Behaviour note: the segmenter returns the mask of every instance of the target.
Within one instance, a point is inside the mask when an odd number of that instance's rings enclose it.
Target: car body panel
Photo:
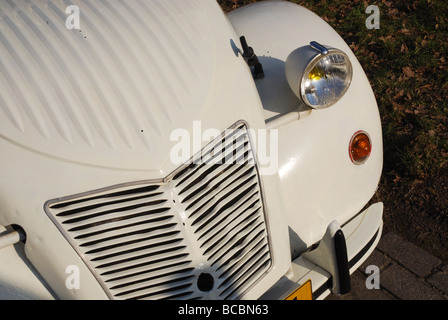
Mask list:
[[[225,130],[241,120],[248,126],[261,172],[260,182],[266,207],[273,260],[272,267],[264,277],[242,295],[241,299],[257,299],[293,268],[292,261],[321,240],[330,221],[337,220],[341,226],[357,214],[372,196],[378,182],[382,164],[381,130],[375,99],[366,77],[355,57],[334,30],[312,13],[296,5],[277,1],[260,3],[238,10],[226,17],[215,1],[151,1],[151,6],[143,1],[73,1],[82,14],[80,30],[66,28],[66,20],[70,13],[64,0],[44,1],[38,6],[26,0],[6,3],[0,10],[0,37],[1,67],[0,156],[0,226],[19,225],[28,236],[21,253],[13,257],[19,265],[33,265],[31,273],[36,275],[35,290],[48,298],[47,287],[59,299],[110,299],[85,262],[45,211],[45,203],[130,183],[154,180],[164,181],[182,165],[182,161],[173,161],[173,148],[188,139],[188,154],[182,154],[182,160],[187,161]],[[284,85],[284,63],[287,53],[300,46],[308,44],[311,39],[343,49],[350,57],[354,66],[354,78],[352,86],[338,103],[327,110],[311,111]],[[372,155],[363,167],[352,165],[348,153],[348,144],[353,133],[360,129],[368,131],[374,144]],[[244,34],[265,67],[266,78],[255,81],[242,54],[239,36]],[[263,163],[266,157],[259,134],[277,142],[278,153],[271,149],[274,162]],[[79,287],[73,288],[67,285],[72,265],[78,268],[81,281]],[[9,288],[7,279],[1,278],[0,287]],[[3,266],[12,272],[12,264]]]

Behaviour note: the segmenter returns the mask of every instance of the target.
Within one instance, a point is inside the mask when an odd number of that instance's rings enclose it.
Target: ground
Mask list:
[[[370,81],[378,103],[382,121],[384,149],[384,168],[378,191],[372,201],[383,201],[385,206],[384,219],[386,231],[392,231],[444,260],[448,260],[448,57],[448,2],[444,0],[399,0],[395,1],[383,0],[374,1],[356,0],[350,1],[338,0],[305,1],[291,0],[313,11],[330,24],[344,39],[358,58]],[[366,27],[366,19],[371,16],[371,11],[365,11],[370,4],[379,8],[379,29],[370,29]],[[217,0],[226,12],[258,0]]]
[[[382,179],[377,193],[372,201],[381,201],[385,203],[384,220],[384,228],[386,232],[391,231],[399,235],[445,261],[448,261],[448,168],[444,167],[437,172],[422,179],[413,179],[404,178],[397,182],[389,181],[385,178]]]

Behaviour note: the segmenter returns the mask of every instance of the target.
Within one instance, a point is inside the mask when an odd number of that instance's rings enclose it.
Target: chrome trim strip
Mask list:
[[[311,47],[319,52],[324,55],[328,54],[328,52],[329,52],[327,48],[315,41],[311,41],[310,44]]]

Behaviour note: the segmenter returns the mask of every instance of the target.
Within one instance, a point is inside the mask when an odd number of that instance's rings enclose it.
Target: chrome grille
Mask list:
[[[272,262],[260,181],[246,126],[242,123],[227,130],[171,176],[161,181],[149,181],[125,184],[48,202],[45,207],[47,213],[84,260],[111,299],[236,299],[263,277],[270,269]]]

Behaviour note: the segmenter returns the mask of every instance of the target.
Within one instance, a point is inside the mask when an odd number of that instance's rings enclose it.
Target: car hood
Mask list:
[[[216,88],[253,86],[248,77],[236,76],[243,70],[248,73],[236,48],[233,30],[215,2],[200,0],[190,1],[134,1],[131,6],[127,1],[73,1],[74,6],[69,7],[61,0],[57,0],[38,7],[28,1],[8,2],[1,8],[0,59],[1,104],[0,111],[0,135],[14,144],[50,157],[77,163],[119,169],[145,170],[162,167],[173,144],[171,134],[175,129],[184,128],[191,132],[194,120],[204,120],[204,115],[213,111],[222,102],[216,101]],[[230,119],[212,124],[222,130],[239,118],[236,111]],[[231,63],[226,63],[226,59],[233,59]],[[252,96],[257,95],[252,87]]]

